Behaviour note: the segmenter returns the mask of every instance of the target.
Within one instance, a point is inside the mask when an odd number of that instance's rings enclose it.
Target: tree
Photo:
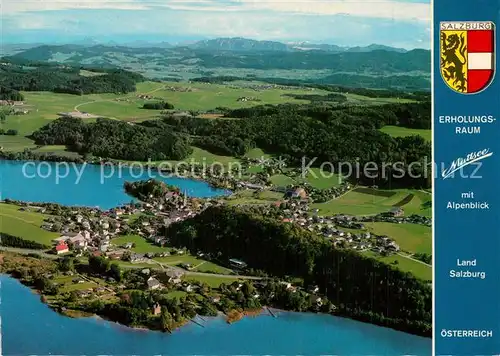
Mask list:
[[[173,323],[173,319],[172,315],[168,312],[167,308],[163,307],[162,306],[160,318],[160,322],[161,326],[164,331],[168,331],[170,330]]]
[[[6,111],[1,110],[3,111],[0,111],[0,121],[1,123],[5,123],[7,116],[5,112]]]
[[[89,268],[95,273],[100,274],[104,274],[108,272],[110,268],[110,262],[103,257],[99,256],[90,256],[88,260],[89,262]]]
[[[114,263],[110,265],[109,273],[110,277],[114,278],[117,282],[121,281],[122,277],[122,273],[121,269],[119,265],[115,263]]]
[[[68,256],[65,257],[59,261],[59,266],[58,264],[59,270],[60,270],[64,272],[73,271],[74,269],[74,262],[73,258],[72,258]]]

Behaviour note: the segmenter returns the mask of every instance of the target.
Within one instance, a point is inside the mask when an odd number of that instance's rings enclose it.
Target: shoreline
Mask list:
[[[171,334],[175,331],[179,331],[185,326],[192,322],[194,318],[199,317],[208,320],[219,318],[229,325],[233,324],[246,318],[252,318],[266,316],[277,318],[279,314],[286,314],[291,313],[311,315],[320,315],[346,319],[375,326],[389,329],[407,334],[424,338],[432,338],[432,335],[426,335],[410,332],[385,325],[372,322],[359,318],[345,314],[333,314],[316,312],[300,312],[282,309],[268,306],[264,306],[260,308],[240,311],[236,310],[225,313],[218,311],[217,316],[204,316],[197,314],[191,319],[185,319],[177,324],[172,330],[163,330],[155,328],[151,328],[146,326],[134,326],[123,324],[98,314],[72,309],[66,309],[64,312],[47,302],[44,295],[39,292],[35,287],[24,284],[20,279],[10,274],[0,272],[0,277],[3,275],[15,280],[23,286],[29,289],[34,293],[40,296],[39,302],[45,305],[54,312],[62,316],[75,319],[86,318],[94,318],[114,324],[124,328],[139,331],[152,331],[164,333],[167,332]],[[233,311],[232,315],[228,314]]]

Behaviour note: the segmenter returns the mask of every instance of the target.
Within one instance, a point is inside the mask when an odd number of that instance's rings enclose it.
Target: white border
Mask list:
[[[431,152],[432,160],[432,177],[431,181],[432,211],[432,311],[431,309],[432,317],[432,355],[436,356],[436,335],[435,300],[436,275],[435,238],[436,240],[435,229],[436,220],[435,209],[435,186],[436,176],[435,153],[436,136],[435,135],[435,98],[434,94],[435,78],[434,74],[435,70],[434,65],[435,67],[434,52],[435,52],[434,43],[435,30],[434,23],[434,0],[430,0],[431,14],[430,19],[431,17],[431,42],[430,40],[431,48],[431,120],[432,154]]]

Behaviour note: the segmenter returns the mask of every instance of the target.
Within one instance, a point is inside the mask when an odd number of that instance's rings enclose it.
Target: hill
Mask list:
[[[105,68],[120,68],[139,73],[150,79],[169,81],[184,81],[202,77],[233,76],[244,80],[248,79],[276,83],[286,80],[294,80],[303,83],[328,84],[379,89],[422,90],[430,90],[430,51],[419,49],[409,51],[378,45],[363,47],[346,48],[333,45],[317,45],[305,43],[288,44],[270,41],[258,41],[241,38],[221,38],[213,40],[200,41],[184,46],[170,47],[166,44],[150,45],[142,43],[133,47],[120,45],[45,45],[27,49],[12,56],[13,60],[21,60],[55,62],[73,66],[87,66]]]

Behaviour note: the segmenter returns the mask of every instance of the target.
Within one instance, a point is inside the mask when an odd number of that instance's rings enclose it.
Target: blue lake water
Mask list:
[[[388,329],[333,316],[296,313],[279,313],[277,318],[262,316],[244,319],[231,325],[226,324],[223,319],[217,318],[206,320],[204,328],[193,324],[188,325],[171,334],[131,329],[95,318],[73,319],[59,315],[40,302],[39,296],[15,280],[5,276],[0,276],[1,288],[1,302],[0,306],[2,346],[3,355],[49,355],[220,355],[319,355],[323,354],[348,356],[371,355],[397,356],[406,355],[415,355],[424,356],[431,355],[431,339],[419,337]]]
[[[103,209],[109,209],[131,201],[131,197],[124,193],[123,187],[124,181],[134,181],[152,178],[159,179],[169,184],[177,186],[189,196],[198,197],[213,197],[228,194],[223,189],[215,189],[204,181],[174,177],[160,177],[157,172],[144,170],[143,173],[138,169],[124,167],[120,169],[107,166],[83,165],[68,164],[69,166],[54,163],[38,162],[0,161],[0,191],[2,200],[8,198],[18,200],[37,202],[51,202],[65,205],[99,207]]]

